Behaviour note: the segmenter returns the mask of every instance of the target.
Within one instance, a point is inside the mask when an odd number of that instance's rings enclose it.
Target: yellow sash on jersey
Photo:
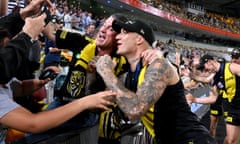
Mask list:
[[[114,116],[114,113],[110,110],[111,111],[106,111],[102,113],[100,117],[99,130],[99,137],[107,138],[112,139],[117,139],[121,134],[120,130],[118,130],[115,128],[113,127],[118,127],[118,123],[119,123]],[[154,109],[154,105],[152,106],[151,106],[149,110],[145,113],[145,115],[141,117],[141,120],[145,127],[152,137],[153,139],[155,136],[153,125],[153,120],[154,118],[153,113]],[[146,66],[143,68],[142,68],[138,78],[138,87],[140,86],[144,79],[144,75],[146,71]]]
[[[228,102],[232,102],[233,99],[236,94],[236,77],[230,70],[230,63],[226,63],[224,69],[224,75],[225,87],[225,91],[223,91],[223,98],[227,98],[228,100]]]
[[[141,120],[147,130],[151,135],[154,139],[155,135],[153,125],[154,113],[153,115],[154,110],[154,106],[155,105],[151,106],[149,110],[141,117]],[[138,88],[141,85],[144,80],[144,75],[146,71],[146,66],[141,70],[138,80]]]
[[[92,41],[94,42],[90,43],[87,45],[86,46],[80,53],[80,59],[78,60],[77,61],[75,65],[75,66],[80,65],[86,69],[87,69],[88,65],[88,62],[95,56],[96,46],[96,41]]]

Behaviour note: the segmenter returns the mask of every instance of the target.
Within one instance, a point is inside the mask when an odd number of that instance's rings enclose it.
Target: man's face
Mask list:
[[[231,61],[233,63],[235,63],[240,64],[240,57],[234,56],[230,57],[232,58]]]
[[[94,33],[95,29],[95,26],[94,25],[90,25],[87,30],[89,34],[90,34]]]
[[[99,31],[96,37],[96,43],[97,47],[98,47],[103,50],[107,49],[114,48],[116,47],[116,43],[115,36],[118,34],[113,30],[112,26],[112,22],[114,21],[113,17],[109,17],[104,23],[99,30]]]
[[[121,33],[120,33],[116,36],[117,42],[117,54],[125,56],[130,55],[135,53],[137,46],[137,41],[139,37],[139,34],[133,32],[129,32],[123,29],[122,28]]]
[[[204,70],[210,72],[215,72],[218,70],[215,70],[215,68],[212,63],[211,60],[208,60],[204,65]]]

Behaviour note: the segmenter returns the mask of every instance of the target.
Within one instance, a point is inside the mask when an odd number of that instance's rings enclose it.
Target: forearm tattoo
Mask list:
[[[166,87],[167,87],[168,81],[172,78],[174,74],[174,70],[173,69],[165,59],[157,59],[150,65],[148,67],[144,77],[144,81],[140,86],[137,91],[136,94],[132,92],[124,87],[123,83],[118,80],[115,75],[106,73],[107,77],[104,78],[105,81],[107,86],[114,91],[118,92],[117,101],[118,105],[121,109],[129,118],[133,120],[138,119],[155,103],[156,103],[163,93]]]

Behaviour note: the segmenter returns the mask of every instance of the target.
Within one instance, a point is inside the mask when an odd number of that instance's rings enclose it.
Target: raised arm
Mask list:
[[[46,16],[44,13],[43,15],[33,18],[27,18],[25,24],[23,28],[23,32],[19,33],[16,37],[12,39],[7,43],[5,47],[0,49],[0,69],[1,69],[0,73],[1,77],[0,79],[0,83],[3,84],[7,83],[12,77],[14,77],[21,72],[27,72],[23,70],[26,69],[22,66],[26,66],[26,62],[28,58],[29,52],[33,45],[34,45],[33,40],[36,39],[39,34],[42,30],[44,26],[44,19]]]
[[[0,27],[4,27],[4,28],[8,29],[12,36],[14,36],[21,31],[23,26],[24,26],[25,20],[28,17],[33,16],[39,13],[42,5],[45,2],[49,8],[50,9],[54,8],[53,7],[52,2],[51,4],[50,0],[32,0],[26,7],[20,10],[20,12],[12,13],[3,17],[0,18]],[[6,0],[2,0],[4,1]]]

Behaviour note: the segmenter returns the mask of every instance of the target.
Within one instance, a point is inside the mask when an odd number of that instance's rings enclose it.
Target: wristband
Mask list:
[[[25,32],[21,32],[21,34],[31,41],[31,43],[33,43],[37,41],[37,40],[34,39],[26,33]]]

